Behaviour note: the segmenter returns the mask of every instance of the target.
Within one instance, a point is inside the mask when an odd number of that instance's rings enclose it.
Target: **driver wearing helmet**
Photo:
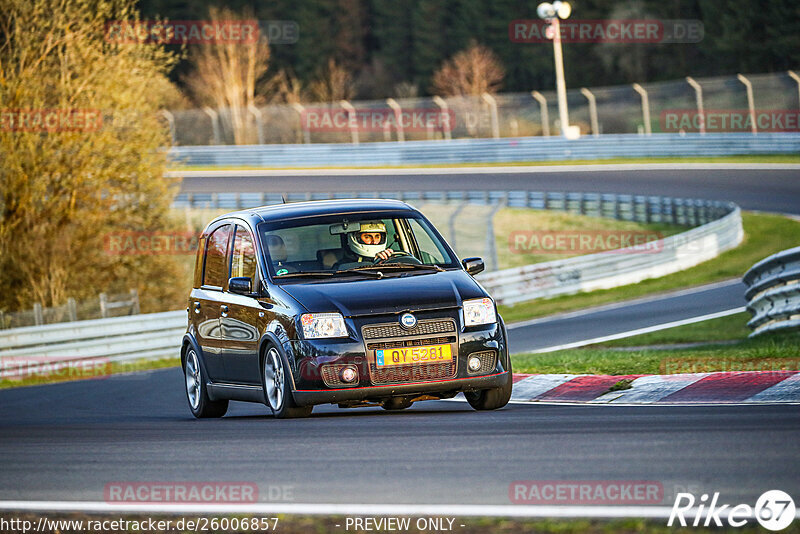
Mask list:
[[[386,247],[387,233],[385,224],[379,221],[370,221],[366,222],[361,222],[359,231],[349,232],[347,235],[347,242],[348,248],[345,255],[340,262],[340,266],[344,264],[363,262],[371,262],[379,260],[385,260],[391,257],[393,253],[392,249]]]

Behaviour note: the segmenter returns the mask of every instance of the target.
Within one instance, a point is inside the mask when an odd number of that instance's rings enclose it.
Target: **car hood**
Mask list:
[[[392,275],[381,279],[349,279],[312,283],[284,284],[282,288],[307,309],[312,312],[322,312],[337,311],[348,317],[367,315],[460,307],[463,300],[486,297],[485,291],[470,275],[460,269],[442,272],[416,273],[402,277]]]

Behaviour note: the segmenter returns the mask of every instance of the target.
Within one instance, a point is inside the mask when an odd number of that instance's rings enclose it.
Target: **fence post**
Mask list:
[[[0,310],[0,329],[4,329],[6,328],[5,323],[5,314],[3,310]]]
[[[448,225],[450,233],[451,245],[454,250],[456,249],[456,226],[455,222],[457,217],[463,209],[468,203],[465,199],[454,211],[450,216]]]
[[[107,297],[105,293],[101,293],[99,296],[100,312],[102,318],[106,318],[108,316],[107,301]]]
[[[170,111],[163,109],[160,112],[162,116],[164,116],[168,123],[170,131],[172,144],[173,146],[177,145],[176,132],[174,116]]]
[[[74,298],[68,298],[67,303],[69,320],[72,322],[77,321],[77,311],[76,302]]]
[[[482,99],[489,105],[490,109],[492,132],[492,136],[496,139],[500,137],[499,130],[499,123],[497,105],[495,97],[490,94],[486,92],[482,94]]]
[[[131,300],[131,315],[136,315],[140,314],[140,308],[139,297],[137,289],[134,288],[130,290]]]
[[[211,119],[214,142],[215,145],[221,145],[222,143],[220,127],[219,122],[219,116],[218,112],[213,109],[209,107],[204,107],[203,110]]]
[[[787,71],[789,76],[798,84],[798,97],[800,100],[800,76],[796,73],[795,72],[790,70],[791,71]]]
[[[687,82],[689,83],[691,87],[695,90],[698,113],[700,118],[699,131],[700,134],[705,134],[706,131],[705,126],[705,119],[704,112],[703,95],[702,88],[699,83],[695,81],[692,77],[686,77]]]
[[[387,105],[393,110],[395,117],[396,122],[397,140],[399,142],[404,142],[405,140],[404,129],[402,123],[402,108],[394,98],[387,98],[386,101]]]
[[[262,111],[252,104],[248,104],[248,109],[255,119],[256,124],[257,136],[258,143],[262,145],[265,144],[264,134],[263,129],[263,115]]]
[[[599,129],[596,102],[595,96],[585,87],[580,89],[581,94],[587,98],[589,105],[590,119],[593,137],[599,137]]]
[[[642,109],[645,135],[651,135],[652,133],[650,120],[650,116],[649,99],[647,91],[638,83],[634,83],[632,86],[635,91],[640,94],[642,102]]]
[[[450,122],[449,107],[447,103],[444,99],[437,95],[436,94],[433,98],[434,103],[441,109],[441,111],[447,119],[441,122],[446,125],[443,129],[443,136],[445,140],[451,140],[451,130],[453,126]]]
[[[305,117],[305,107],[298,103],[292,103],[291,106],[298,114],[299,118],[300,128],[302,132],[303,140],[304,144],[310,144],[311,141],[310,136],[310,131],[306,127],[304,119]]]
[[[42,325],[44,323],[42,307],[40,303],[34,303],[33,305],[34,321],[36,326]]]
[[[541,119],[542,123],[542,136],[550,136],[549,117],[546,98],[538,91],[532,91],[531,94],[534,99],[536,99],[540,106]]]
[[[359,137],[358,126],[357,121],[355,117],[355,109],[349,101],[345,100],[341,100],[340,104],[347,113],[348,117],[348,121],[351,125],[350,129],[351,133],[351,141],[353,145],[359,145]]]
[[[747,78],[741,74],[737,74],[737,79],[745,85],[747,97],[749,112],[751,120],[751,128],[753,135],[757,135],[757,129],[755,113],[754,98],[752,86],[751,82]]]
[[[487,245],[488,259],[491,265],[490,270],[499,270],[499,263],[495,236],[494,231],[493,219],[495,215],[505,204],[502,199],[494,206],[488,217],[487,224]]]

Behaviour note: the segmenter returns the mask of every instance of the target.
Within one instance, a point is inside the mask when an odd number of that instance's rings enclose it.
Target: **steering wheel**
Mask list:
[[[389,258],[383,259],[376,257],[373,263],[377,265],[380,265],[390,261],[398,263],[417,264],[422,264],[422,262],[411,254],[404,251],[393,251],[393,254]]]

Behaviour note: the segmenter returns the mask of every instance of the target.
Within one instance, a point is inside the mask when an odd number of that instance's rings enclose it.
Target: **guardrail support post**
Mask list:
[[[300,129],[301,130],[304,144],[310,144],[311,141],[310,136],[310,131],[306,128],[305,119],[305,107],[298,103],[292,103],[291,106],[298,114],[299,117]]]
[[[696,95],[696,101],[698,113],[700,119],[699,128],[699,134],[706,134],[705,124],[705,120],[702,88],[699,83],[695,81],[692,77],[686,77],[687,81],[694,90]]]
[[[546,137],[550,135],[549,121],[549,117],[546,98],[538,91],[532,91],[531,94],[534,99],[536,99],[540,106],[540,111],[542,126],[542,135]]]
[[[591,123],[592,133],[594,137],[598,137],[599,135],[598,117],[597,114],[596,101],[595,97],[591,91],[584,87],[580,89],[581,94],[587,98],[589,105],[590,121]]]
[[[0,329],[4,329],[6,328],[5,324],[5,314],[3,310],[0,310]]]
[[[355,116],[355,109],[349,101],[345,100],[341,100],[340,104],[344,110],[345,109],[348,115],[348,123],[350,123],[351,138],[351,142],[354,146],[359,144],[359,136],[358,127]]]
[[[257,138],[259,144],[261,145],[265,144],[264,134],[263,129],[263,115],[262,111],[252,104],[248,104],[248,109],[253,116],[255,120],[256,124]]]
[[[753,91],[751,82],[747,78],[741,74],[737,74],[737,79],[745,85],[747,97],[748,105],[749,112],[751,121],[751,128],[753,135],[757,135],[757,128],[755,112],[754,99]]]
[[[39,303],[34,303],[33,306],[34,321],[36,326],[44,324],[42,305]]]
[[[497,103],[495,97],[488,93],[483,93],[482,98],[490,107],[491,124],[492,130],[492,136],[496,139],[500,137],[499,129],[499,125]]]
[[[222,145],[221,132],[219,122],[219,115],[217,111],[209,107],[204,107],[203,110],[211,119],[213,136],[215,145]]]
[[[387,98],[386,101],[387,105],[393,110],[395,118],[396,123],[397,139],[398,142],[405,142],[404,130],[402,122],[402,109],[398,102],[393,98]]]
[[[447,125],[443,129],[443,136],[445,140],[452,140],[451,131],[453,126],[450,122],[449,106],[445,100],[436,94],[433,98],[434,103],[438,106],[445,117],[447,118],[446,121],[442,121],[442,123]]]
[[[649,98],[647,92],[639,83],[634,83],[632,86],[635,91],[641,96],[643,120],[644,124],[644,129],[645,135],[652,135],[650,116]]]

